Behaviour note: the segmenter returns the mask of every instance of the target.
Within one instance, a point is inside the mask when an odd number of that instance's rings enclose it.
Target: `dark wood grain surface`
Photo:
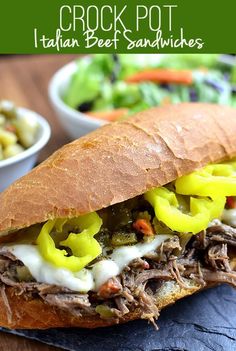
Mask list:
[[[62,351],[62,349],[47,345],[40,342],[24,338],[24,337],[9,334],[1,332],[0,333],[0,351]]]
[[[37,55],[33,56],[29,55],[25,56],[0,56],[0,99],[9,99],[15,101],[17,105],[29,108],[39,113],[48,120],[52,128],[52,136],[50,141],[46,148],[40,154],[40,162],[62,145],[69,141],[58,121],[50,105],[48,98],[48,84],[51,77],[55,71],[66,63],[72,60],[77,56],[73,55]],[[41,343],[5,333],[0,332],[0,351],[55,351],[59,349],[45,345]]]

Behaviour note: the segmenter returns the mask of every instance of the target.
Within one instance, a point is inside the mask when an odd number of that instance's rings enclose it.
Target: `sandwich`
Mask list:
[[[236,109],[211,104],[186,103],[177,105],[169,105],[142,112],[127,120],[110,124],[64,146],[28,174],[14,183],[0,195],[0,325],[9,328],[26,328],[79,327],[92,328],[108,326],[142,318],[154,323],[163,308],[186,296],[221,283],[226,283],[236,287],[236,160]]]

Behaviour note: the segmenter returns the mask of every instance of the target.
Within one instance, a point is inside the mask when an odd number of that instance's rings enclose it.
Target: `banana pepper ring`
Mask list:
[[[100,255],[102,251],[101,247],[94,237],[94,235],[98,233],[102,224],[102,219],[94,212],[71,220],[57,219],[48,221],[44,224],[38,237],[37,242],[40,252],[44,259],[56,266],[68,269],[75,272],[79,271],[99,255]],[[65,223],[70,223],[74,228],[78,228],[82,231],[78,234],[70,233],[67,239],[61,242],[59,244],[70,248],[73,254],[72,256],[67,256],[67,251],[56,248],[54,241],[50,235],[50,234],[54,227],[57,231],[61,232]]]
[[[211,220],[220,216],[224,208],[226,197],[219,197],[214,199],[202,198],[190,198],[190,214],[186,214],[182,212],[179,208],[179,204],[177,199],[175,193],[163,187],[160,188],[156,188],[150,191],[145,194],[145,199],[153,206],[157,219],[162,222],[173,231],[191,233],[195,234],[206,228]]]
[[[200,170],[187,175],[181,177],[175,181],[176,192],[183,195],[189,195],[208,196],[213,197],[232,196],[236,196],[236,165],[235,161],[230,163],[226,163],[209,165]]]

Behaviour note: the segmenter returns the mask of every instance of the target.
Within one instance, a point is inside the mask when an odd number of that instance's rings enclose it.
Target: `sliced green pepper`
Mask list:
[[[43,226],[37,240],[40,252],[45,259],[56,266],[66,268],[72,271],[79,271],[83,268],[100,254],[102,250],[98,242],[94,239],[94,235],[98,233],[102,224],[101,218],[94,212],[71,220],[57,219],[47,221]],[[73,254],[72,256],[67,256],[67,251],[56,248],[55,244],[50,234],[54,227],[59,232],[61,232],[65,223],[68,223],[75,228],[79,228],[81,232],[78,234],[70,233],[68,238],[60,243],[62,245],[70,248]]]
[[[189,232],[195,234],[206,228],[211,220],[214,218],[219,217],[222,212],[223,211],[226,199],[223,197],[219,197],[213,200],[206,198],[190,198],[190,214],[186,214],[182,212],[179,208],[179,204],[177,199],[175,193],[163,187],[159,188],[156,188],[150,191],[145,194],[145,199],[153,206],[157,219],[162,222],[172,230],[179,232]]]
[[[236,165],[234,161],[230,163],[226,163],[209,165],[200,170],[187,175],[181,177],[176,180],[175,183],[176,192],[180,194],[187,195],[209,196],[211,197],[232,196],[236,196]]]

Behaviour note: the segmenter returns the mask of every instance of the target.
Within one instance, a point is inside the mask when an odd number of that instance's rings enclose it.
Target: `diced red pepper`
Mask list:
[[[145,235],[150,236],[154,235],[154,231],[151,224],[148,220],[144,219],[138,219],[133,223],[133,227],[138,231]]]
[[[236,208],[236,201],[235,197],[231,196],[229,196],[228,198],[227,196],[226,206],[231,209]]]
[[[146,261],[144,261],[143,268],[145,269],[149,269],[150,267],[149,263]]]
[[[118,293],[121,289],[121,284],[115,279],[113,279],[111,278],[100,287],[98,293],[99,296],[106,299],[111,297]]]

